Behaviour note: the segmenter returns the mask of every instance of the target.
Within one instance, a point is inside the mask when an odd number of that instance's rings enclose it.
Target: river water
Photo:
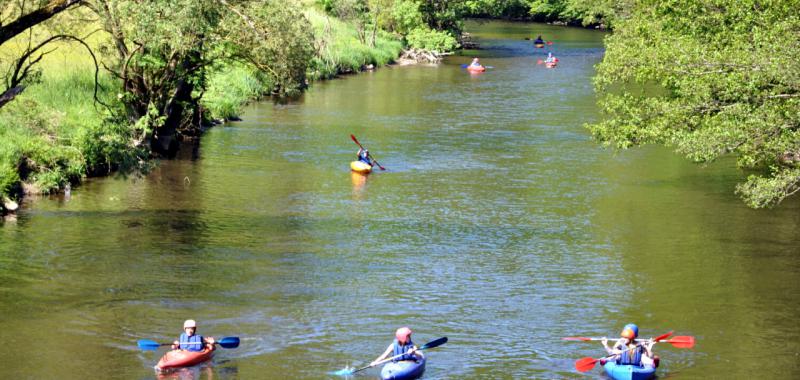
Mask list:
[[[171,342],[180,332],[183,319],[196,318],[202,335],[241,337],[240,348],[219,350],[211,365],[176,374],[177,378],[250,379],[325,379],[346,365],[365,366],[388,346],[397,327],[410,325],[417,345],[447,335],[449,343],[430,351],[425,379],[604,378],[599,366],[584,376],[573,369],[577,358],[602,356],[601,344],[561,341],[566,336],[617,336],[624,323],[637,322],[644,338],[671,331],[698,339],[692,350],[658,344],[660,378],[794,378],[800,356],[800,295],[800,202],[793,198],[773,210],[748,210],[732,191],[743,175],[728,161],[698,167],[662,148],[648,147],[615,153],[597,146],[582,125],[599,117],[590,78],[603,53],[601,32],[525,23],[472,23],[466,27],[483,47],[434,66],[397,66],[316,84],[300,99],[287,104],[259,103],[248,107],[242,121],[214,128],[205,135],[194,159],[165,161],[145,178],[109,178],[90,181],[67,197],[29,199],[15,220],[6,220],[0,228],[0,379],[154,379],[153,366],[162,352],[139,352],[137,339]],[[357,151],[352,132],[387,169],[364,177],[351,174],[347,165]],[[535,50],[525,38],[539,34],[550,40],[561,65],[551,70],[537,64],[547,49]],[[491,69],[474,76],[460,68],[475,55]],[[375,378],[378,369],[360,372],[358,378]]]

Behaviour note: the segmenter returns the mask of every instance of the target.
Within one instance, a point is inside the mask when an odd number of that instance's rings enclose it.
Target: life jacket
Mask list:
[[[360,151],[358,155],[358,160],[367,164],[371,166],[372,165],[369,158],[368,154],[363,151]]]
[[[393,362],[408,360],[416,360],[416,356],[413,354],[405,354],[408,350],[413,348],[414,344],[410,339],[405,345],[400,345],[396,338],[393,343],[393,356],[397,356],[403,354],[403,355],[396,358],[392,359]]]
[[[187,336],[185,332],[181,334],[179,342],[180,342],[180,349],[190,351],[202,351],[205,347],[204,341],[202,336],[198,335],[193,335],[190,337]],[[191,344],[185,344],[187,343],[193,343]]]
[[[617,364],[625,365],[629,365],[642,366],[642,361],[641,363],[642,355],[645,350],[643,346],[637,345],[632,348],[623,347],[623,350],[618,359]]]
[[[533,42],[536,44],[544,44],[544,41],[541,39],[537,39]]]

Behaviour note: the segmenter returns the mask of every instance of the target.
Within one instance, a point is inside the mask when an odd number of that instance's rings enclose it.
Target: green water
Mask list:
[[[532,24],[493,22],[467,25],[483,48],[432,66],[392,67],[314,85],[300,100],[286,104],[252,104],[239,122],[211,129],[204,137],[195,158],[164,162],[148,177],[94,179],[65,197],[29,199],[15,220],[4,221],[0,233],[0,379],[149,379],[162,352],[139,352],[137,339],[169,342],[178,336],[183,319],[197,318],[202,335],[241,337],[240,348],[219,351],[209,366],[175,374],[175,378],[252,379],[325,379],[344,365],[365,366],[388,346],[397,327],[411,325],[417,345],[446,335],[451,341],[430,352],[424,379],[585,378],[572,367],[581,356],[602,357],[601,344],[560,341],[565,336],[616,336],[625,323],[636,322],[645,338],[669,331],[698,338],[691,351],[659,343],[659,378],[792,378],[800,356],[800,334],[795,327],[800,313],[800,202],[793,198],[774,210],[747,210],[732,192],[742,176],[729,161],[699,167],[653,146],[617,153],[598,148],[582,125],[599,117],[590,78],[603,53],[601,32]],[[348,166],[357,151],[352,132],[388,170],[361,177],[350,174]],[[534,50],[525,36],[557,41],[551,48],[561,63],[554,70],[535,64],[547,50]],[[492,69],[473,76],[459,68],[476,56]],[[377,368],[360,373],[358,378],[376,378]],[[587,376],[603,379],[599,365]]]

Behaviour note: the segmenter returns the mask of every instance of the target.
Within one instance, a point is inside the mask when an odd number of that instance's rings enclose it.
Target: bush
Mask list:
[[[433,30],[426,28],[418,28],[410,32],[406,38],[410,47],[431,51],[444,52],[452,51],[459,46],[455,38],[446,32]]]

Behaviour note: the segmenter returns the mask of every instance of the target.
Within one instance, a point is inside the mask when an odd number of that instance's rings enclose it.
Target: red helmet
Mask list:
[[[410,328],[406,327],[402,327],[398,329],[397,329],[395,334],[396,338],[400,341],[406,341],[411,334],[412,334],[412,330]]]

